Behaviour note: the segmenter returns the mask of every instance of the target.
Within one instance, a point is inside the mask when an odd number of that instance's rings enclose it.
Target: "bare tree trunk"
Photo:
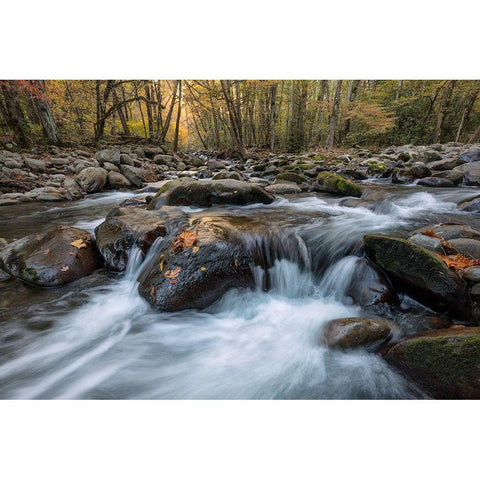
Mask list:
[[[277,82],[271,86],[270,97],[270,150],[273,151],[275,144],[275,132],[276,110],[276,104],[277,86]]]
[[[399,80],[397,84],[397,88],[396,92],[395,101],[398,101],[400,99],[402,87],[403,85],[403,80]]]
[[[95,141],[96,143],[103,137],[105,126],[106,119],[105,115],[106,111],[106,107],[110,94],[113,81],[109,80],[107,81],[105,89],[102,97],[101,90],[101,81],[97,79],[96,84],[96,122],[94,126],[95,134]]]
[[[438,111],[436,123],[434,135],[434,143],[440,142],[441,137],[443,124],[446,113],[454,87],[457,81],[453,80],[448,82],[443,94],[442,101],[439,107],[439,111]]]
[[[469,140],[469,142],[470,144],[475,143],[479,140],[480,140],[480,124],[474,133]]]
[[[351,107],[350,104],[355,101],[359,83],[359,80],[353,80],[349,82],[346,102],[347,106],[347,111],[349,111]],[[345,123],[344,130],[341,136],[343,141],[346,138],[350,130],[351,122],[350,118],[346,118]]]
[[[55,145],[61,145],[61,140],[57,128],[47,91],[46,92],[45,81],[41,80],[32,81],[33,85],[38,89],[38,93],[31,95],[41,121],[43,132],[48,144]]]
[[[5,104],[4,112],[8,126],[12,130],[15,142],[20,146],[30,146],[30,141],[25,131],[26,121],[22,109],[18,100],[18,94],[13,82],[5,81],[0,83],[1,91],[2,91]]]
[[[461,120],[458,128],[456,136],[455,141],[458,142],[461,136],[465,123],[466,123],[475,103],[475,102],[480,90],[480,87],[478,87],[469,93],[466,99],[464,108],[462,114]]]
[[[333,107],[332,113],[330,118],[328,135],[326,141],[326,148],[334,148],[335,131],[339,113],[340,102],[341,96],[342,80],[336,80],[336,88]]]
[[[130,133],[126,119],[122,108],[118,108],[118,114],[122,125],[123,131],[125,135],[130,135]],[[112,96],[114,104],[114,105],[118,105],[119,101],[117,95],[115,87],[112,87]]]
[[[173,109],[175,103],[176,95],[177,90],[179,81],[177,80],[175,83],[174,89],[172,93],[172,96],[170,105],[164,125],[162,130],[161,141],[165,142],[166,135],[167,135],[171,120]]]
[[[145,81],[144,87],[146,100],[147,118],[148,126],[149,138],[152,138],[154,135],[154,124],[152,108],[152,98],[149,81]]]
[[[180,79],[178,82],[178,93],[177,110],[177,114],[175,130],[173,146],[173,151],[176,152],[178,148],[179,129],[180,125],[181,113],[182,89],[182,82]]]

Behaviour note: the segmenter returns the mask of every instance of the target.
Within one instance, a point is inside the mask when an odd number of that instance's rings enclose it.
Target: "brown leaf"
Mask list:
[[[200,248],[198,246],[194,246],[192,249],[193,254],[194,253],[197,253],[198,252]]]
[[[48,255],[50,253],[50,249],[47,249],[43,251],[44,255]]]
[[[64,266],[63,268],[62,266],[60,270],[63,272],[65,272],[69,270],[69,267],[68,266]]]
[[[176,268],[172,270],[168,270],[164,273],[164,277],[169,279],[176,278],[179,274],[181,270],[181,267],[176,267]]]
[[[187,230],[183,230],[172,242],[172,247],[171,251],[174,253],[178,253],[182,251],[186,248],[193,245],[197,242],[198,238],[198,229],[194,232],[190,232]]]
[[[42,237],[38,235],[39,236],[37,236],[34,238],[38,241],[42,240]]]
[[[151,297],[154,297],[155,293],[155,289],[153,285],[151,289],[150,291],[150,293],[149,291]]]
[[[480,265],[480,259],[472,259],[465,256],[459,253],[455,255],[443,255],[434,253],[437,257],[441,259],[448,267],[456,271],[459,271],[469,267],[476,266]]]
[[[83,248],[87,246],[85,242],[81,239],[78,239],[73,241],[69,244],[79,249]]]
[[[440,236],[434,233],[433,230],[427,230],[420,233],[423,235],[424,235],[436,238],[440,238]]]

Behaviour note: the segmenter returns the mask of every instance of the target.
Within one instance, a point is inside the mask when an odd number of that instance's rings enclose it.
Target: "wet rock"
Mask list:
[[[241,181],[245,181],[242,175],[238,172],[234,171],[225,171],[227,170],[219,172],[212,177],[212,180],[222,180],[229,179]]]
[[[470,256],[470,257],[478,259],[480,258],[480,240],[473,239],[469,238],[454,238],[448,241],[457,251],[464,255]]]
[[[428,250],[433,251],[439,253],[443,253],[441,238],[433,237],[429,235],[425,235],[421,233],[417,233],[411,236],[410,236],[409,240],[415,244]]]
[[[471,282],[480,282],[480,267],[477,267],[473,266],[475,267],[470,267],[463,270],[462,270],[461,274],[463,278]]]
[[[104,187],[107,181],[107,177],[108,173],[105,169],[101,168],[93,167],[88,167],[80,171],[80,172],[77,176],[77,181],[81,187],[84,192],[89,193],[95,193],[101,191]]]
[[[418,181],[418,185],[426,186],[431,187],[454,187],[455,185],[452,181],[444,178],[435,177],[431,176],[433,177],[427,177],[423,178]]]
[[[200,182],[185,178],[178,180],[167,182],[158,192],[149,204],[148,208],[153,209],[161,207],[163,205],[183,205],[210,206],[214,204],[229,204],[242,205],[254,203],[263,203],[268,204],[273,202],[274,196],[261,187],[247,182],[234,180],[212,180]]]
[[[364,240],[365,251],[369,259],[385,271],[397,289],[406,293],[419,302],[440,313],[456,315],[469,321],[477,321],[472,318],[472,313],[462,280],[453,270],[449,269],[443,261],[427,250],[403,239],[381,235],[365,235]]]
[[[105,149],[96,153],[96,158],[98,161],[100,165],[102,165],[107,162],[113,164],[117,166],[120,166],[121,162],[120,152],[118,150],[114,149]]]
[[[432,174],[431,170],[424,163],[418,162],[413,164],[407,169],[407,173],[415,178],[419,179],[427,177],[430,177]]]
[[[459,155],[459,157],[462,161],[467,162],[476,162],[480,161],[480,148],[478,147],[473,147]]]
[[[117,188],[129,188],[133,185],[131,183],[125,176],[118,172],[114,171],[109,171],[108,174],[108,182],[112,188],[116,189]]]
[[[61,285],[68,283],[90,274],[99,266],[99,259],[89,232],[77,228],[62,226],[50,227],[44,234],[33,234],[8,244],[0,253],[0,267],[11,275],[33,285],[44,287],[49,287]],[[72,245],[73,241],[77,246]]]
[[[332,348],[349,349],[363,346],[372,349],[392,338],[400,329],[392,322],[388,320],[378,318],[374,319],[370,318],[352,317],[332,320],[323,328],[319,337],[319,343]]]
[[[102,166],[103,166],[103,168],[110,172],[111,171],[116,172],[120,172],[120,169],[115,165],[109,162],[104,162]]]
[[[460,158],[447,158],[445,159],[433,162],[429,164],[429,168],[433,170],[451,170],[456,167],[464,163]]]
[[[463,172],[462,172],[455,170],[448,170],[450,171],[446,171],[436,172],[431,175],[434,177],[443,178],[449,180],[455,184],[456,185],[460,184],[463,180]]]
[[[127,154],[122,153],[121,155],[120,153],[120,163],[124,165],[134,166],[134,160]]]
[[[427,331],[401,340],[385,350],[384,359],[405,374],[414,382],[434,398],[457,399],[480,399],[480,327],[470,327],[468,328],[453,328]]]
[[[420,234],[426,231],[430,231],[448,241],[454,238],[471,238],[480,240],[480,231],[476,230],[471,227],[467,225],[456,223],[442,223],[440,224],[436,224],[424,226],[417,229],[412,232],[412,235],[416,234]]]
[[[212,159],[207,161],[207,168],[210,170],[217,170],[225,168],[225,164],[222,162]]]
[[[464,175],[464,181],[466,185],[480,186],[480,162],[474,161],[476,162],[468,163],[458,168],[462,168]]]
[[[131,249],[136,243],[144,253],[148,252],[155,239],[166,236],[167,230],[167,223],[178,222],[186,225],[186,218],[183,212],[177,209],[170,209],[167,216],[165,208],[160,211],[151,211],[135,206],[126,206],[112,211],[104,222],[95,228],[95,235],[98,249],[106,265],[110,270],[117,271],[125,270],[129,257]]]
[[[139,292],[151,305],[166,311],[175,311],[194,308],[205,308],[214,302],[230,289],[248,287],[253,286],[253,277],[249,266],[250,258],[243,243],[236,236],[235,229],[230,226],[227,221],[200,220],[195,222],[188,228],[189,232],[199,234],[194,246],[189,246],[179,251],[172,251],[172,242],[166,242],[153,259],[150,267],[140,279]],[[180,234],[181,229],[177,229],[176,234]]]
[[[397,169],[399,168],[392,170],[392,183],[401,184],[406,184],[410,183],[414,181],[415,177],[411,174],[405,169]],[[463,179],[463,175],[462,173],[462,177]]]
[[[473,212],[475,213],[480,212],[480,195],[478,196],[472,197],[459,202],[458,207],[461,210],[469,212]]]
[[[325,171],[319,173],[316,180],[318,189],[321,191],[332,193],[345,196],[361,197],[362,191],[360,187],[354,183],[337,174],[330,172]]]

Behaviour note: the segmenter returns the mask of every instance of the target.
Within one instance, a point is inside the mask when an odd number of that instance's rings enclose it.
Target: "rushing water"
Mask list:
[[[438,221],[466,221],[467,217],[455,207],[458,201],[473,194],[470,189],[439,189],[426,192],[417,187],[372,186],[365,200],[355,206],[338,199],[313,195],[279,199],[269,206],[226,207],[211,209],[185,209],[191,216],[228,217],[240,223],[251,222],[253,226],[245,234],[245,240],[253,252],[263,251],[264,265],[252,266],[256,289],[231,291],[206,310],[165,313],[152,309],[137,293],[137,279],[147,259],[137,248],[132,251],[126,272],[119,275],[101,271],[64,287],[53,289],[36,289],[14,280],[0,281],[0,398],[390,398],[417,398],[423,395],[395,372],[378,356],[365,350],[333,351],[317,344],[318,331],[330,319],[365,315],[360,307],[351,304],[344,294],[355,268],[355,261],[363,235],[370,232],[405,234],[415,227]],[[50,204],[25,204],[2,209],[2,235],[9,240],[40,230],[52,223],[73,225],[93,231],[112,207],[137,194],[116,192],[92,196],[74,203]],[[424,328],[429,311],[405,298],[399,309],[381,312],[396,320],[404,333]],[[268,226],[269,241],[254,231],[256,223]],[[479,220],[469,215],[468,222],[478,228]]]

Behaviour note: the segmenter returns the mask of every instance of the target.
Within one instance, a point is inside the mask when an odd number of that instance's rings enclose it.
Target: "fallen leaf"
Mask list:
[[[173,285],[179,283],[179,281],[177,280],[170,280],[170,284]]]
[[[433,230],[427,230],[420,233],[423,235],[424,235],[436,238],[440,238],[440,236],[434,233]]]
[[[186,248],[193,245],[197,242],[198,236],[198,230],[191,232],[187,230],[183,230],[172,242],[172,248],[171,250],[174,254],[184,250]]]
[[[206,268],[202,266],[200,268],[201,271],[205,272],[206,270]]]
[[[239,263],[238,258],[237,260],[235,257],[234,262],[235,267],[238,267]]]
[[[198,252],[200,248],[198,246],[194,246],[192,249],[193,254],[194,253],[197,253]]]
[[[38,241],[42,240],[42,237],[41,236],[37,236],[34,238]]]
[[[448,267],[456,271],[459,271],[469,267],[476,266],[480,266],[480,259],[475,259],[469,258],[459,253],[455,255],[443,255],[434,253],[437,257],[441,259]]]
[[[69,255],[76,255],[76,252],[72,251],[71,252],[70,250]]]
[[[152,287],[149,293],[150,293],[150,296],[154,297],[155,291],[154,287],[152,285]]]
[[[61,267],[61,271],[65,272],[69,270],[69,267],[67,266],[63,266],[65,267]]]
[[[79,249],[83,248],[87,246],[85,242],[81,239],[77,239],[69,244]]]
[[[50,253],[50,249],[47,249],[43,251],[44,255],[48,255]]]
[[[161,272],[163,271],[164,265],[164,256],[163,254],[160,256],[161,260],[159,266]]]
[[[164,277],[167,278],[171,278],[169,279],[175,278],[178,276],[181,270],[181,267],[176,267],[176,268],[172,270],[168,270],[164,273]]]

